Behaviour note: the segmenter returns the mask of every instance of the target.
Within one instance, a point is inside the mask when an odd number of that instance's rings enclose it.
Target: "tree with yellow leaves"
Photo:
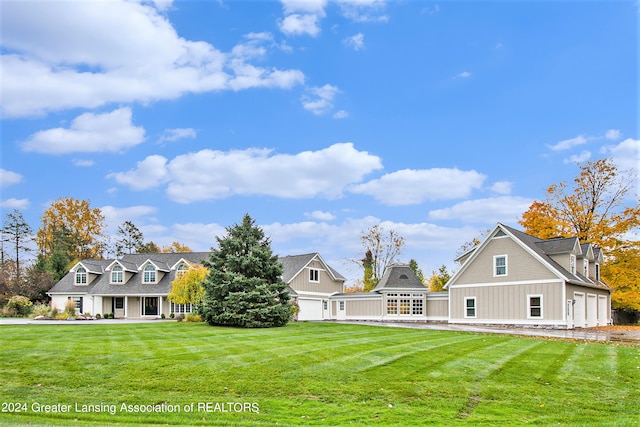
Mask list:
[[[636,238],[640,232],[640,201],[628,197],[634,187],[635,171],[621,172],[610,158],[580,164],[580,173],[571,183],[563,182],[551,185],[547,190],[546,200],[542,202],[535,201],[524,214],[519,222],[525,229],[526,233],[542,238],[577,236],[581,242],[588,242],[603,249],[605,260],[602,270],[602,277],[614,290],[612,301],[617,308],[636,310],[640,309],[640,283],[638,279],[640,268],[640,241]]]
[[[51,203],[50,207],[45,210],[41,221],[41,225],[36,235],[36,242],[41,255],[46,259],[58,250],[60,236],[65,235],[66,251],[72,260],[78,260],[90,258],[101,258],[104,248],[104,233],[105,227],[104,216],[99,208],[91,208],[89,200],[79,200],[68,197],[62,197]]]
[[[208,269],[201,265],[193,265],[187,270],[176,277],[172,283],[171,291],[168,294],[167,299],[172,302],[178,304],[184,304],[199,305],[205,295],[205,291],[202,284],[208,274]]]

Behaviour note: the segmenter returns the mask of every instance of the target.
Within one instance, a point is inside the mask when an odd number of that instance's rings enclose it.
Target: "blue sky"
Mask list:
[[[548,185],[575,177],[578,162],[611,156],[622,170],[639,169],[638,98],[638,4],[634,1],[435,2],[366,0],[252,1],[1,1],[2,210],[20,209],[35,230],[48,203],[62,196],[85,199],[103,211],[112,232],[127,219],[137,225],[148,239],[162,246],[177,240],[196,250],[208,250],[223,231],[249,212],[271,237],[274,250],[282,256],[316,251],[348,278],[361,276],[356,266],[344,260],[361,256],[360,233],[376,223],[395,230],[407,240],[401,261],[415,258],[427,275],[444,263],[451,268],[458,247],[499,221],[513,226],[534,199],[541,200]]]

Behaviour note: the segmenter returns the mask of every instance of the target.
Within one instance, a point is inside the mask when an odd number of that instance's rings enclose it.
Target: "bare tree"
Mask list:
[[[388,232],[382,225],[378,224],[369,228],[366,233],[364,231],[361,236],[361,242],[365,252],[370,251],[372,258],[371,260],[373,272],[373,278],[376,282],[380,280],[387,266],[391,265],[401,253],[406,240],[391,228]]]

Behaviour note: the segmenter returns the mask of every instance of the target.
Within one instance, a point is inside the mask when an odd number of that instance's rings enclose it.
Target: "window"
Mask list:
[[[319,270],[317,269],[309,269],[309,280],[312,282],[319,282]]]
[[[148,265],[144,268],[143,279],[143,283],[155,283],[156,281],[156,270],[154,266],[152,265]]]
[[[507,276],[508,271],[507,266],[507,255],[497,255],[499,256],[494,256],[494,277],[501,276]]]
[[[412,301],[412,314],[415,315],[423,315],[423,300],[421,299],[415,299],[413,300]]]
[[[398,313],[398,300],[396,299],[388,299],[387,302],[387,314],[390,315],[397,315]]]
[[[76,270],[75,279],[75,283],[78,285],[83,285],[87,284],[87,272],[85,268],[81,267],[80,267]]]
[[[323,303],[323,310],[328,310],[328,301],[324,300]]]
[[[112,268],[111,277],[111,282],[116,284],[120,283],[124,283],[124,276],[123,269],[121,266],[117,265]]]
[[[411,300],[409,299],[401,299],[399,305],[399,314],[402,315],[410,315],[411,304]]]
[[[114,309],[120,310],[124,309],[124,297],[116,297],[114,300]]]
[[[588,277],[588,272],[589,262],[587,258],[583,259],[583,275],[586,277]]]
[[[575,275],[576,273],[576,259],[575,255],[570,255],[570,270],[571,274]]]
[[[339,301],[339,309],[340,311],[344,311],[345,309],[345,301]]]
[[[542,318],[543,311],[542,310],[542,295],[528,295],[528,310],[529,318]]]
[[[465,313],[464,317],[467,318],[476,318],[476,297],[465,297],[464,301],[465,303]]]
[[[76,306],[75,309],[76,311],[82,313],[83,299],[82,297],[68,297],[68,299],[74,301]]]
[[[180,277],[183,275],[188,271],[189,267],[186,263],[181,263],[178,267],[176,271],[176,277]]]
[[[194,307],[190,304],[181,304],[171,303],[170,311],[175,314],[187,314],[192,312],[193,308]]]
[[[597,262],[595,265],[595,276],[596,280],[600,281],[600,266]]]

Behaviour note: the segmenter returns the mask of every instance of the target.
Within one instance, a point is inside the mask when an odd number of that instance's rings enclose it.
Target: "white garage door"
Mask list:
[[[597,295],[587,294],[587,327],[593,327],[597,326]]]
[[[298,316],[298,321],[313,320],[323,320],[322,300],[302,299],[298,298],[298,303],[300,310]]]
[[[604,326],[608,324],[608,311],[607,306],[608,300],[606,296],[599,296],[598,299],[598,325],[600,326]]]
[[[578,294],[577,292],[574,296],[575,303],[574,308],[574,326],[579,328],[585,327],[585,307],[584,294]]]

